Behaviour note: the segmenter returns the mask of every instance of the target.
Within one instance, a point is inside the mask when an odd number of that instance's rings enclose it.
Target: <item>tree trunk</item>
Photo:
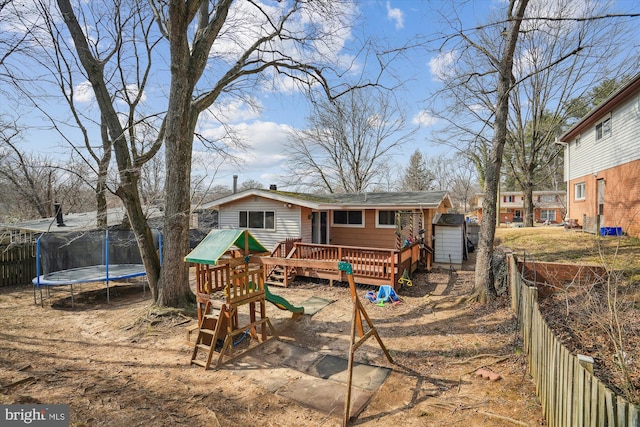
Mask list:
[[[170,2],[169,15],[171,19],[171,29],[169,37],[171,61],[171,77],[168,108],[165,120],[166,125],[165,140],[165,160],[166,178],[165,183],[164,254],[158,294],[155,299],[156,304],[165,306],[178,307],[192,301],[194,296],[190,289],[188,264],[183,261],[189,250],[190,197],[189,193],[192,149],[197,113],[193,111],[192,98],[198,71],[192,66],[187,31],[190,20],[184,2]]]
[[[509,94],[513,81],[513,57],[518,38],[519,29],[529,0],[519,0],[514,17],[512,13],[516,0],[511,0],[509,8],[509,28],[503,53],[498,66],[497,100],[493,139],[485,174],[486,181],[485,188],[485,197],[483,203],[483,213],[479,237],[479,244],[476,262],[475,291],[480,302],[495,298],[497,294],[494,283],[493,264],[493,248],[495,233],[497,212],[496,211],[497,197],[502,159],[506,140],[509,99]]]
[[[526,179],[526,183],[523,187],[523,215],[524,213],[523,226],[526,227],[534,227],[534,214],[533,191],[533,184],[532,179]]]
[[[159,258],[153,241],[152,234],[143,211],[138,186],[139,171],[133,167],[130,156],[128,143],[117,113],[114,108],[104,79],[102,63],[92,56],[88,43],[74,13],[69,0],[57,0],[60,11],[73,39],[76,51],[90,81],[101,112],[103,123],[108,130],[118,167],[120,182],[116,193],[121,199],[125,207],[140,250],[152,296],[156,297],[160,267]]]

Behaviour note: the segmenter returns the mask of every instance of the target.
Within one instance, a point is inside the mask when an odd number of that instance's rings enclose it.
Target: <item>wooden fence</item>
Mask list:
[[[547,423],[549,427],[564,426],[640,427],[640,408],[614,393],[592,374],[593,360],[588,357],[573,355],[555,336],[539,310],[537,288],[528,284],[520,275],[514,256],[508,253],[512,308],[517,315],[524,342],[524,349],[528,359],[529,370],[536,386],[536,392],[541,402]]]
[[[0,245],[0,286],[5,286],[25,284],[30,284],[32,280],[36,275],[36,260],[35,255],[36,247],[35,243],[13,243],[9,245]]]

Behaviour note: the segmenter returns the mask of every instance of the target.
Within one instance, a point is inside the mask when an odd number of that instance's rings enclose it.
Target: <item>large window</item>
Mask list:
[[[574,188],[575,192],[575,200],[584,200],[586,196],[585,193],[585,184],[586,183],[583,182],[575,184]]]
[[[363,212],[359,210],[337,210],[333,212],[333,225],[342,226],[363,226],[364,224]]]
[[[556,211],[554,210],[541,210],[541,220],[544,221],[555,222],[556,218]]]
[[[377,213],[377,222],[376,226],[384,228],[389,227],[395,227],[396,211],[392,210],[378,210]]]
[[[239,228],[262,229],[266,229],[275,230],[275,212],[271,211],[239,211]]]
[[[609,116],[597,124],[596,125],[596,140],[600,140],[607,137],[611,136],[611,117]]]

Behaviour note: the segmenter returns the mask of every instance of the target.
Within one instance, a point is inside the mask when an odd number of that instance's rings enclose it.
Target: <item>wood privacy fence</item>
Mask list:
[[[35,255],[36,249],[36,244],[31,242],[26,243],[13,243],[9,245],[0,244],[0,286],[4,286],[26,284],[30,284],[32,280],[36,275],[36,259]]]
[[[553,427],[559,426],[640,427],[640,407],[630,403],[613,392],[591,373],[593,361],[590,357],[575,356],[556,338],[539,310],[537,288],[521,278],[514,256],[508,253],[512,308],[517,315],[524,342],[524,349],[528,359],[529,370],[536,386],[536,393],[540,399],[548,426]]]

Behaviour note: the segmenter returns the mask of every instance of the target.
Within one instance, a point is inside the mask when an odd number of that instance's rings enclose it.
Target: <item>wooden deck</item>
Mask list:
[[[387,249],[303,243],[297,240],[289,240],[280,243],[273,252],[271,257],[261,257],[260,261],[264,266],[268,277],[273,276],[276,272],[280,272],[280,281],[268,280],[268,284],[286,287],[296,276],[312,277],[326,279],[330,281],[348,281],[345,273],[338,270],[338,262],[343,261],[349,262],[353,269],[353,277],[356,283],[375,285],[389,285],[398,289],[398,281],[407,269],[411,274],[417,269],[420,262],[425,263],[428,269],[431,263],[431,258],[429,252],[416,243],[410,245],[402,249]]]

